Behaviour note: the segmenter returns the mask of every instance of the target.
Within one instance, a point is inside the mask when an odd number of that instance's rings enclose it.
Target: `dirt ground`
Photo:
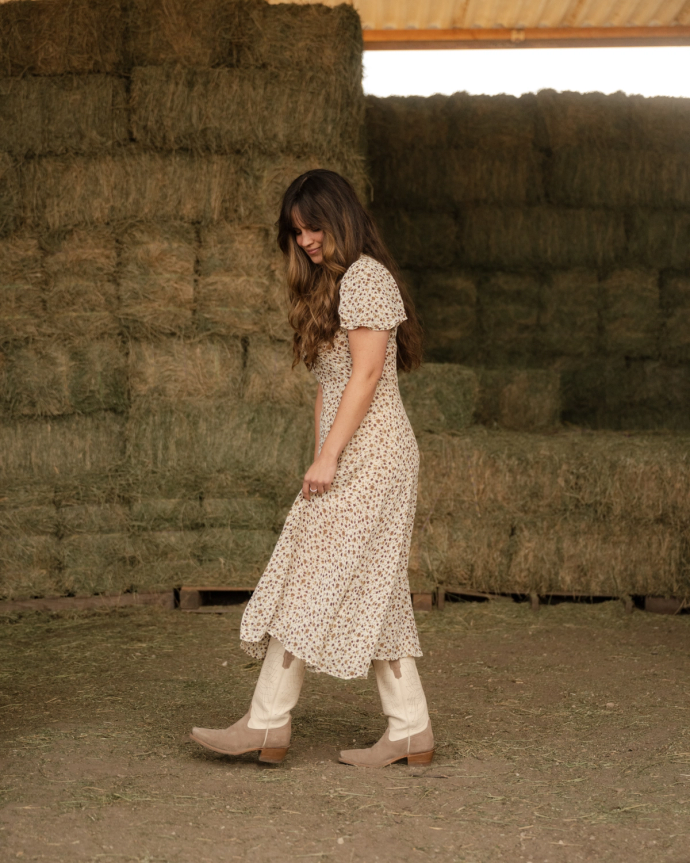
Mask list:
[[[259,668],[237,645],[241,606],[221,615],[139,608],[55,615],[24,612],[0,621],[0,655],[2,751],[0,758],[0,860],[131,861],[150,863],[244,860],[421,861],[568,863],[572,861],[690,862],[690,615],[669,617],[639,612],[627,616],[619,603],[580,605],[565,603],[532,612],[526,603],[448,603],[444,611],[417,615],[425,656],[420,663],[437,741],[437,755],[431,767],[392,766],[375,772],[338,764],[338,748],[372,744],[385,728],[373,679],[345,682],[309,673],[294,719],[293,744],[282,766],[261,766],[253,755],[234,758],[207,753],[186,738],[192,724],[223,727],[245,713]]]

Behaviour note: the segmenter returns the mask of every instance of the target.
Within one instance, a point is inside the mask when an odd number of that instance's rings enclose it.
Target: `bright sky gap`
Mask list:
[[[511,94],[516,96],[545,89],[563,91],[611,93],[621,91],[632,95],[690,97],[690,47],[625,47],[595,48],[568,48],[364,51],[364,91],[375,96],[451,94],[462,90],[472,94]]]

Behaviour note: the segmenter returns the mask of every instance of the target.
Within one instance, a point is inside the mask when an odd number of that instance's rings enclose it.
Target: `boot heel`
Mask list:
[[[262,762],[271,763],[281,763],[287,755],[288,747],[283,748],[262,748],[258,760]]]
[[[427,764],[431,763],[434,754],[434,750],[429,751],[421,753],[413,754],[408,754],[407,759],[408,764]]]

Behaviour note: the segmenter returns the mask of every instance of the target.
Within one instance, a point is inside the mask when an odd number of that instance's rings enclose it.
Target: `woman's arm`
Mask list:
[[[330,489],[337,467],[337,459],[361,423],[369,408],[384,367],[387,343],[390,331],[382,331],[361,327],[347,332],[352,360],[352,374],[343,392],[334,422],[320,452],[305,475],[302,492],[305,499],[310,500],[310,487],[322,493]]]
[[[323,401],[323,393],[322,386],[319,382],[315,402],[314,414],[315,426],[315,440],[314,461],[316,460],[319,454],[320,436],[320,419]]]

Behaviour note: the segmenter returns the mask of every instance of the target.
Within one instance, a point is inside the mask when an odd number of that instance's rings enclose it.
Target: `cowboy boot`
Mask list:
[[[374,660],[375,674],[384,712],[388,718],[388,729],[375,745],[368,749],[341,751],[339,760],[344,763],[365,767],[382,767],[399,760],[406,759],[408,764],[427,764],[431,762],[434,752],[434,740],[425,697],[413,657],[406,657],[394,661]]]
[[[236,723],[225,729],[192,728],[191,738],[205,747],[223,754],[238,755],[253,751],[260,750],[259,761],[279,764],[286,756],[291,736],[291,719],[290,712],[297,702],[303,682],[305,663],[288,652],[277,639],[271,638],[248,713]]]

